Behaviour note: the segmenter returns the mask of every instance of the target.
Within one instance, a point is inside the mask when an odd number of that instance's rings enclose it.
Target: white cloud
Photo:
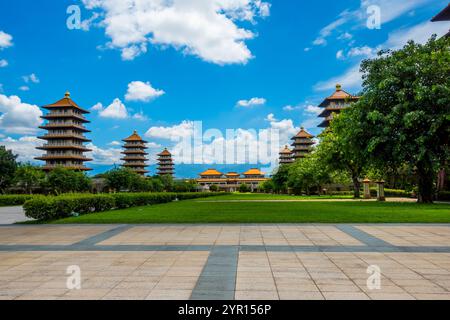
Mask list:
[[[336,54],[336,58],[339,59],[343,59],[344,57],[344,52],[343,50],[339,50]]]
[[[0,62],[0,68],[3,68],[8,66],[8,61],[4,59],[1,59]]]
[[[18,88],[20,89],[18,90],[24,91],[28,91],[31,89],[27,86],[22,86]]]
[[[314,90],[318,91],[322,91],[333,90],[335,89],[337,83],[341,84],[345,88],[349,89],[350,88],[357,88],[361,85],[362,79],[362,75],[360,71],[360,67],[358,62],[358,64],[354,66],[349,69],[343,74],[325,81],[319,82],[314,86]]]
[[[112,142],[108,143],[108,145],[113,146],[120,146],[123,144],[121,142],[117,141],[110,141]]]
[[[320,107],[312,105],[309,105],[305,107],[305,112],[308,113],[316,115],[319,115],[322,111],[322,109]]]
[[[24,76],[21,78],[23,79],[25,83],[39,83],[40,81],[38,77],[33,73],[32,74]]]
[[[91,106],[91,110],[96,111],[101,111],[103,110],[103,106],[102,103],[99,103],[95,104],[92,108]]]
[[[116,98],[110,105],[105,108],[102,107],[99,103],[94,106],[95,110],[99,111],[99,116],[104,118],[123,119],[129,118],[128,117],[128,112],[126,106],[122,103],[120,99]]]
[[[267,121],[271,122],[278,121],[275,117],[273,113],[271,113],[264,119]]]
[[[370,46],[364,46],[362,47],[354,47],[348,52],[348,56],[351,57],[363,56],[366,57],[371,57],[375,55],[377,51],[377,49],[369,47]]]
[[[282,110],[290,112],[292,111],[299,110],[302,108],[300,105],[295,106],[289,105],[288,105],[282,108],[284,109]]]
[[[101,23],[105,28],[105,33],[111,40],[108,46],[122,51],[122,59],[131,60],[137,56],[146,52],[148,43],[158,46],[172,46],[186,54],[195,55],[206,61],[222,65],[233,63],[245,64],[253,56],[244,41],[254,38],[255,34],[249,30],[238,26],[238,21],[246,21],[255,23],[255,17],[267,17],[270,13],[270,5],[260,0],[211,0],[207,1],[165,0],[83,0],[86,9],[102,13],[104,17]]]
[[[122,149],[118,148],[110,148],[104,149],[97,146],[92,143],[89,143],[85,146],[93,151],[91,152],[86,153],[87,156],[92,158],[93,159],[92,163],[95,164],[110,165],[114,164],[118,164],[122,161],[119,159],[123,156],[121,155]]]
[[[237,106],[247,108],[255,107],[256,106],[263,105],[266,103],[266,99],[265,98],[261,98],[255,97],[248,100],[241,100],[237,102]]]
[[[10,96],[10,97],[0,94],[0,128],[5,132],[19,134],[30,134],[34,133],[38,130],[38,126],[44,121],[40,118],[43,114],[38,106],[25,103],[17,96]]]
[[[168,127],[158,126],[160,127],[153,127],[149,128],[145,135],[146,137],[153,138],[165,139],[169,140],[176,141],[183,138],[189,137],[193,134],[194,122],[186,120],[180,123],[180,124]]]
[[[148,119],[148,117],[142,112],[138,112],[140,113],[136,113],[132,116],[132,120],[133,119],[141,121],[147,121]]]
[[[165,91],[153,88],[150,82],[134,81],[128,84],[128,89],[125,98],[128,101],[140,101],[147,102],[151,100],[159,97],[165,94]]]
[[[8,150],[12,150],[13,153],[18,155],[17,160],[21,162],[35,162],[37,161],[33,158],[41,155],[42,151],[37,150],[36,147],[43,145],[43,140],[38,139],[37,137],[31,136],[24,136],[16,139],[9,137],[4,138],[0,140],[0,145],[4,145]]]
[[[339,36],[338,39],[339,40],[351,40],[353,37],[353,35],[348,32],[345,32]]]
[[[14,44],[12,42],[13,37],[12,36],[8,34],[3,31],[0,31],[0,50],[6,48],[10,47]]]

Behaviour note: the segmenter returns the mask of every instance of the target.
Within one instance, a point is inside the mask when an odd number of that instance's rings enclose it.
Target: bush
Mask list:
[[[384,189],[385,195],[385,197],[411,197],[412,195],[412,193],[404,190],[390,189],[386,188]],[[372,197],[376,197],[377,195],[377,189],[375,188],[371,188],[370,191],[370,193]]]
[[[95,212],[101,212],[113,209],[121,209],[133,207],[150,205],[170,202],[176,199],[183,200],[222,195],[227,193],[133,193],[118,193],[114,194],[95,195],[91,194],[75,194],[56,196],[37,196],[26,201],[23,206],[26,216],[32,218],[40,220],[48,220],[67,217],[75,213],[80,214],[87,214]]]
[[[0,206],[10,206],[23,205],[26,201],[31,199],[35,197],[36,196],[28,195],[0,195]]]
[[[442,201],[450,201],[450,191],[441,191],[439,192],[438,192],[437,196],[437,200]]]

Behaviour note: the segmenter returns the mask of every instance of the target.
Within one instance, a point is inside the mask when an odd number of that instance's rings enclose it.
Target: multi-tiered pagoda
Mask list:
[[[289,164],[293,162],[292,152],[287,145],[279,152],[279,163],[280,165]]]
[[[309,133],[302,127],[298,134],[292,138],[293,141],[292,146],[294,147],[292,151],[292,158],[294,161],[298,159],[303,158],[312,151],[312,147],[315,143],[313,140],[314,136]]]
[[[137,131],[133,131],[135,132],[129,137],[122,140],[125,142],[124,146],[124,151],[121,153],[125,155],[121,160],[125,161],[122,166],[133,170],[137,173],[143,175],[149,172],[145,169],[147,166],[146,161],[148,160],[145,156],[149,154],[145,150],[147,149],[146,145],[147,141],[145,141],[138,135]]]
[[[85,119],[84,115],[90,112],[79,107],[70,97],[70,93],[67,92],[64,98],[50,105],[43,106],[43,108],[50,111],[45,115],[41,117],[47,121],[44,125],[39,127],[40,128],[48,131],[46,135],[37,137],[48,142],[37,149],[47,151],[42,157],[36,157],[37,160],[45,161],[44,170],[49,171],[57,167],[62,167],[70,169],[86,171],[90,169],[84,166],[84,162],[93,160],[84,156],[84,153],[91,151],[82,144],[91,141],[83,135],[90,131],[85,128],[83,124],[90,122]]]
[[[325,109],[318,116],[325,119],[319,124],[319,127],[325,128],[329,126],[330,122],[335,114],[339,114],[341,110],[346,108],[350,106],[350,104],[359,100],[359,97],[351,95],[343,90],[340,84],[336,84],[336,91],[330,96],[325,99],[319,106]]]
[[[171,153],[167,149],[158,154],[158,170],[157,174],[161,176],[166,175],[174,176],[174,164],[173,162]]]

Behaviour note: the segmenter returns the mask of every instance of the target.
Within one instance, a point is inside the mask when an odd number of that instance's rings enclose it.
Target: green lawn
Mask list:
[[[233,193],[233,194],[197,199],[200,201],[212,201],[217,200],[221,201],[228,200],[285,200],[320,200],[341,199],[351,199],[354,197],[350,195],[323,196],[301,196],[277,194],[266,194],[248,193],[244,194],[240,193]]]
[[[72,223],[313,223],[380,223],[384,222],[398,223],[402,222],[443,223],[450,223],[450,204],[421,205],[414,203],[386,203],[353,201],[343,202],[243,202],[207,202],[203,200],[190,200],[164,204],[98,213],[62,219],[54,222],[63,224]],[[226,197],[220,197],[222,201]]]

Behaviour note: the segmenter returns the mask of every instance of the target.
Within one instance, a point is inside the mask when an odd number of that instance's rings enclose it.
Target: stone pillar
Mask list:
[[[367,178],[366,177],[363,181],[364,198],[365,199],[371,199],[370,188],[370,183],[371,181]]]
[[[385,181],[383,180],[381,180],[376,182],[377,184],[377,201],[385,201],[384,185]]]

